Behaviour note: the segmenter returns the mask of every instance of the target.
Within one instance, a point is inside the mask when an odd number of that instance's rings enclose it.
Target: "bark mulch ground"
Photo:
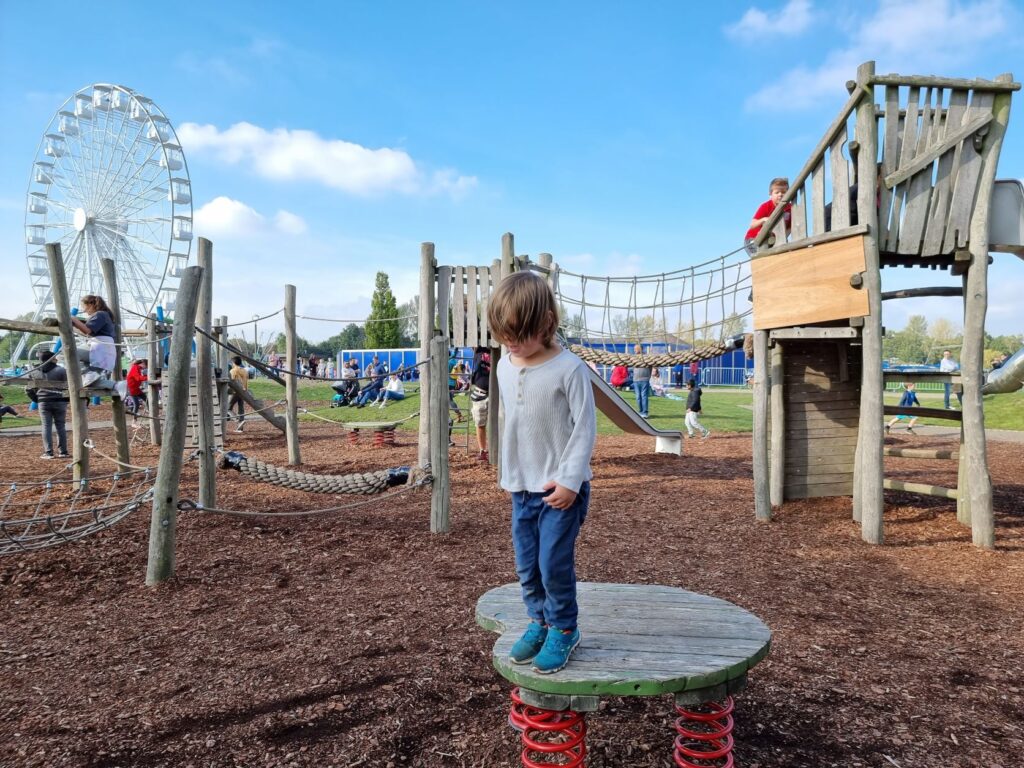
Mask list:
[[[518,766],[518,737],[506,724],[509,686],[489,666],[493,636],[473,621],[474,602],[488,588],[514,580],[509,530],[510,509],[489,468],[452,449],[452,534],[429,534],[429,492],[413,493],[320,517],[240,518],[192,512],[179,516],[176,579],[159,589],[144,587],[149,521],[148,507],[82,542],[0,560],[0,766],[374,766]],[[750,768],[857,766],[1014,768],[1024,763],[1024,485],[1024,445],[990,443],[998,524],[996,552],[979,551],[956,520],[953,502],[887,493],[885,547],[862,544],[848,498],[788,502],[768,526],[753,521],[750,435],[717,435],[687,444],[684,458],[652,454],[649,438],[599,437],[592,508],[578,547],[580,580],[667,584],[727,599],[759,615],[774,632],[772,654],[754,670],[737,703],[736,764]],[[658,698],[609,698],[588,718],[590,767],[671,765],[671,700]],[[402,433],[395,449],[348,446],[335,426],[303,422],[302,448],[306,471],[340,473],[414,462],[414,435]],[[219,473],[218,506],[237,510],[312,510],[346,502],[256,484],[235,473]],[[1,481],[28,480],[53,473],[53,462],[37,462],[38,438],[4,438]],[[272,462],[286,464],[285,439],[266,424],[250,421],[244,434],[228,433],[229,446]],[[955,484],[955,463],[890,460],[892,473],[940,484]],[[196,466],[189,464],[182,497],[196,498]],[[138,444],[132,460],[155,465],[155,449]],[[96,434],[101,449],[113,454],[109,431]],[[916,445],[950,445],[945,439],[921,436]]]

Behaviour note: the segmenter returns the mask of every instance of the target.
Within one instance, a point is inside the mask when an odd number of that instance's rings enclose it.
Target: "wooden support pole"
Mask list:
[[[147,319],[148,354],[149,358],[147,389],[151,445],[160,445],[162,440],[160,415],[161,405],[160,401],[161,391],[158,383],[162,377],[163,359],[161,343],[157,338],[155,314],[151,313]]]
[[[100,263],[105,285],[107,303],[113,313],[115,354],[112,376],[114,382],[122,381],[122,362],[123,358],[121,326],[123,321],[119,299],[119,293],[114,261],[110,258],[103,258]],[[129,440],[124,401],[116,391],[111,396],[112,421],[119,472],[129,470],[130,460]]]
[[[152,586],[171,578],[175,571],[176,516],[188,416],[189,378],[196,308],[198,301],[202,270],[198,265],[185,269],[178,288],[176,316],[173,327],[167,375],[161,378],[166,412],[166,422],[154,488],[146,579],[146,584]]]
[[[425,361],[430,357],[431,341],[435,334],[436,266],[433,243],[425,242],[421,244],[421,251],[418,332],[420,345],[419,354],[420,361]],[[429,365],[419,366],[420,399],[418,462],[420,467],[425,467],[431,462],[430,396],[431,370]]]
[[[861,97],[857,106],[856,137],[860,147],[857,160],[858,174],[858,220],[869,228],[864,237],[865,268],[863,288],[867,293],[869,310],[862,329],[862,374],[859,428],[855,462],[853,500],[855,518],[861,521],[863,541],[880,545],[883,540],[884,493],[882,484],[883,466],[883,407],[881,278],[880,274],[876,196],[878,138],[873,88],[870,84],[874,74],[875,62],[868,62],[858,67],[857,82]]]
[[[960,448],[959,452],[957,488],[958,492],[957,505],[957,519],[960,524],[968,527],[972,526],[970,498],[969,462],[964,443],[964,427],[961,421],[960,434]]]
[[[196,383],[198,422],[199,482],[199,503],[206,507],[216,507],[216,450],[213,399],[213,360],[210,337],[197,332],[195,336],[196,352]],[[197,264],[202,270],[199,295],[195,313],[195,325],[208,333],[212,332],[212,269],[213,249],[212,242],[201,236],[198,241],[198,251]]]
[[[501,355],[501,346],[493,337],[490,344],[491,366],[488,390],[489,394],[488,403],[487,430],[489,461],[490,465],[498,465],[500,453],[500,430],[499,415],[500,407],[499,386],[497,378],[497,370]],[[501,259],[494,259],[491,265],[490,274],[491,286],[487,302],[490,307],[490,297],[500,283],[501,277]]]
[[[72,446],[73,468],[73,478],[76,482],[87,483],[89,476],[89,454],[83,443],[89,438],[89,433],[86,396],[82,392],[81,368],[77,355],[77,347],[71,320],[70,297],[68,291],[60,243],[51,243],[45,245],[56,317],[61,338],[68,383],[73,439]]]
[[[779,341],[771,349],[770,404],[771,433],[770,438],[770,503],[772,507],[780,506],[784,499],[785,469],[785,439],[784,372],[783,347]]]
[[[983,404],[981,388],[984,383],[983,365],[985,318],[987,312],[988,222],[997,165],[1009,117],[1010,107],[1010,91],[995,94],[993,105],[994,120],[990,124],[982,152],[982,168],[970,224],[970,238],[969,245],[971,260],[965,284],[965,307],[963,341],[960,364],[964,389],[962,407],[963,443],[961,452],[967,454],[966,485],[973,544],[981,548],[994,549],[995,530],[992,483],[988,466]],[[999,75],[994,79],[1002,84],[1012,81],[1012,75]]]
[[[434,336],[430,345],[430,369],[435,385],[432,389],[430,402],[424,405],[431,410],[431,433],[430,437],[432,486],[431,515],[430,527],[431,533],[448,533],[450,529],[449,429],[448,398],[447,388],[439,385],[447,378],[448,340],[443,336]]]
[[[296,323],[296,286],[286,284],[284,313],[286,342],[285,364],[286,404],[285,414],[286,424],[286,436],[290,466],[301,464],[298,428],[298,389]]]
[[[217,367],[220,371],[217,381],[219,412],[217,416],[221,424],[221,434],[225,434],[228,412],[228,390],[227,381],[229,377],[230,362],[227,349],[223,344],[228,341],[228,319],[225,315],[218,317],[216,337],[219,342],[217,348]]]
[[[769,362],[768,335],[766,331],[754,331],[754,378],[753,383],[754,409],[753,432],[753,466],[755,514],[757,520],[766,522],[771,520],[771,508],[769,482],[768,437],[769,377]]]
[[[494,384],[495,388],[488,393],[497,414],[493,431],[496,436],[496,450],[490,455],[497,469],[496,476],[496,481],[500,486],[501,478],[501,463],[500,459],[503,449],[501,438],[504,422],[504,412],[501,405],[500,390],[495,372]],[[502,235],[501,256],[498,275],[498,284],[511,275],[514,269],[515,255],[514,234],[509,232]],[[491,362],[496,373],[497,363],[507,351],[506,347],[502,345],[497,356],[497,360]]]

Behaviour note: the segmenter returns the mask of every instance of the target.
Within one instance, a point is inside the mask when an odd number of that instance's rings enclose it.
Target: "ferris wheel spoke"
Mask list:
[[[125,128],[133,123],[127,113],[131,108],[129,103],[125,112],[121,117],[121,123],[119,132],[115,140],[122,153],[121,157],[121,161],[118,166],[118,174],[123,166],[126,158],[129,157],[134,150],[135,142],[133,142],[130,148],[124,146],[123,140]],[[105,171],[107,178],[111,178],[115,153],[112,150],[110,158]],[[135,139],[137,141],[142,132],[141,123],[137,128]]]
[[[144,161],[140,162],[134,173],[127,177],[121,185],[116,190],[110,191],[112,186],[116,182],[113,182],[105,188],[100,201],[97,207],[101,207],[105,201],[115,198],[122,193],[128,185],[136,179],[150,161],[159,145],[155,145],[151,150]]]
[[[130,179],[131,164],[134,160],[136,149],[143,140],[146,124],[143,120],[140,124],[130,147],[123,155],[116,172],[108,174],[108,183],[97,192],[100,200],[109,199],[111,188],[118,182],[126,168]],[[143,168],[154,153],[159,144],[152,145],[145,160],[137,164],[138,168]]]

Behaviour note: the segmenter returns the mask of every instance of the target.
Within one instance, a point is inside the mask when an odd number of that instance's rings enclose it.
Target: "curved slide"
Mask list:
[[[982,395],[1012,393],[1024,386],[1024,347],[1005,361],[1000,367],[991,371],[981,391]]]
[[[618,427],[627,433],[649,435],[656,438],[655,452],[680,455],[682,450],[682,435],[680,431],[668,431],[655,429],[621,398],[616,390],[607,383],[602,376],[588,367],[596,406]]]

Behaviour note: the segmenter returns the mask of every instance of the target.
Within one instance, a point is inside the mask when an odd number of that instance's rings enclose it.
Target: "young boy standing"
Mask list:
[[[702,408],[701,403],[702,389],[697,383],[697,378],[691,378],[688,382],[688,394],[686,404],[686,410],[685,423],[689,437],[694,438],[697,430],[701,432],[702,438],[706,439],[710,434],[710,430],[706,428],[700,423],[699,418]]]
[[[575,543],[589,506],[591,470],[589,465],[597,432],[593,397],[586,364],[554,341],[558,318],[556,300],[546,281],[531,272],[519,272],[501,281],[487,310],[493,335],[507,346],[510,354],[499,361],[497,375],[504,416],[501,486],[512,494],[512,531],[516,567],[530,624],[511,650],[509,659],[516,664],[533,663],[534,671],[547,675],[563,668],[580,641],[576,592]]]
[[[765,223],[788,191],[789,187],[788,179],[783,177],[776,177],[769,184],[769,199],[760,205],[756,210],[748,226],[744,241],[744,245],[748,253],[752,256],[756,254],[756,249],[754,242]],[[791,229],[791,204],[786,204],[783,214],[783,218],[787,232]]]

